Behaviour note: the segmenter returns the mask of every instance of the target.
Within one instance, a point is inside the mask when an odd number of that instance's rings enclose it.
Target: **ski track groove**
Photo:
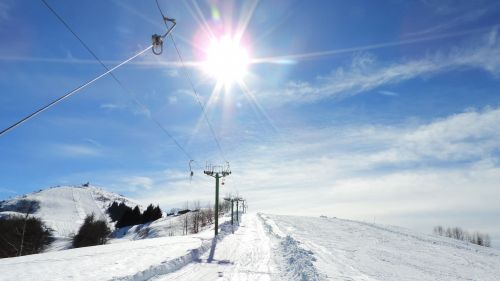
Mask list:
[[[280,276],[272,265],[270,241],[264,230],[263,226],[256,215],[244,215],[240,221],[240,226],[235,230],[234,234],[229,233],[222,239],[218,239],[215,249],[213,260],[209,260],[210,251],[205,252],[199,259],[176,271],[163,275],[159,275],[149,279],[153,281],[180,280],[239,280],[258,281],[277,280],[273,277]]]

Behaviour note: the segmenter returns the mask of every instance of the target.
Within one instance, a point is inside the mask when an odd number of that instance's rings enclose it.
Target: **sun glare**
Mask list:
[[[212,40],[206,52],[206,59],[203,65],[204,71],[209,75],[217,80],[217,83],[221,83],[225,85],[228,85],[243,79],[247,72],[249,61],[249,56],[247,50],[239,44],[237,40],[228,36],[225,36],[221,38]]]

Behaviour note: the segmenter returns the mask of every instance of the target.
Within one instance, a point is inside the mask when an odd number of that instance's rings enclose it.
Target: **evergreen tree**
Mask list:
[[[132,225],[131,216],[132,218],[132,209],[129,207],[125,209],[124,213],[121,218],[117,221],[116,226],[118,228],[119,228]]]
[[[154,208],[152,204],[150,204],[144,212],[143,215],[143,223],[145,223],[150,222],[155,220],[154,217]]]
[[[91,214],[86,217],[83,224],[80,228],[78,232],[73,239],[73,245],[75,248],[82,247],[100,245],[107,243],[107,238],[111,232],[107,224],[104,220],[96,220],[94,214]]]
[[[138,206],[137,206],[133,209],[132,213],[131,222],[132,225],[141,224],[143,220],[142,214]]]
[[[122,202],[119,204],[115,201],[108,207],[107,212],[112,220],[113,221],[117,221],[121,219],[127,209],[131,209],[126,204]]]
[[[123,214],[120,219],[117,220],[116,226],[117,228],[151,222],[158,219],[162,217],[162,212],[159,206],[154,207],[151,203],[142,214],[138,206],[133,209],[125,205]],[[114,208],[113,203],[110,207],[110,212],[113,212]]]
[[[162,218],[163,215],[161,210],[158,204],[154,209],[153,212],[152,220],[154,221],[155,220]]]

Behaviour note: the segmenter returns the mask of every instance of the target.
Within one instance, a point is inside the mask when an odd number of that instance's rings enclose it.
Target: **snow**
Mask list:
[[[149,223],[127,227],[124,227],[116,230],[113,234],[116,239],[112,239],[110,243],[117,243],[135,240],[170,236],[174,236],[183,235],[183,223],[185,215],[181,215],[177,216],[172,216],[164,217]]]
[[[465,243],[447,238],[424,234],[401,228],[333,218],[322,218],[257,214],[246,214],[241,217],[239,226],[231,227],[229,217],[222,217],[219,236],[213,240],[213,227],[196,234],[185,236],[170,236],[178,233],[183,216],[164,218],[146,225],[127,228],[127,232],[107,245],[51,252],[35,255],[4,259],[0,259],[1,280],[150,280],[155,281],[178,280],[357,280],[497,280],[500,275],[500,254],[498,250]]]
[[[152,275],[173,270],[191,261],[193,256],[203,245],[204,240],[198,237],[186,236],[184,237],[171,237],[148,239],[129,242],[82,248],[4,259],[0,259],[0,272],[2,272],[1,280],[35,280],[39,281],[80,280],[145,280]]]
[[[36,192],[14,198],[10,200],[1,202],[2,209],[10,209],[7,211],[0,212],[0,215],[15,214],[11,209],[15,209],[17,203],[21,200],[34,200],[40,202],[40,207],[33,215],[42,219],[48,227],[54,230],[54,236],[62,239],[69,237],[77,232],[85,217],[93,213],[98,218],[109,221],[108,217],[105,213],[109,205],[114,201],[123,202],[132,207],[138,204],[122,196],[91,186],[62,186],[45,189]]]
[[[290,238],[298,242],[298,245],[308,253],[314,254],[313,264],[319,275],[319,280],[497,280],[500,275],[500,254],[499,250],[478,246],[447,238],[417,233],[407,229],[332,218],[318,218],[290,216],[262,215],[263,219],[275,236],[282,240]],[[287,262],[283,264],[285,271],[298,266],[298,263]],[[300,259],[303,252],[293,258]],[[282,256],[288,255],[282,248]],[[301,280],[316,280],[307,278]]]
[[[313,263],[316,259],[312,251],[303,249],[298,241],[288,235],[280,242],[280,249],[284,260],[283,264],[284,272],[290,276],[292,280],[320,280],[319,275]]]
[[[276,280],[281,279],[272,252],[272,243],[270,238],[267,234],[262,223],[256,214],[247,214],[241,219],[240,226],[236,228],[234,234],[230,234],[229,228],[225,230],[226,235],[223,239],[217,240],[211,246],[210,250],[203,254],[200,259],[196,260],[180,270],[161,276],[151,279],[155,281],[180,280],[270,280]]]

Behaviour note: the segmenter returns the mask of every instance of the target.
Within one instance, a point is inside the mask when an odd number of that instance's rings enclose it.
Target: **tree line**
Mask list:
[[[436,226],[433,230],[434,234],[451,238],[459,240],[468,242],[474,244],[487,247],[491,247],[491,240],[489,235],[484,233],[476,232],[470,233],[464,230],[459,227],[447,228],[446,229],[441,226]]]
[[[122,202],[119,204],[115,201],[108,207],[107,212],[110,216],[111,220],[116,223],[116,227],[118,228],[151,222],[156,220],[162,217],[162,212],[158,204],[155,208],[151,203],[142,214],[138,206],[132,208],[128,206]]]

